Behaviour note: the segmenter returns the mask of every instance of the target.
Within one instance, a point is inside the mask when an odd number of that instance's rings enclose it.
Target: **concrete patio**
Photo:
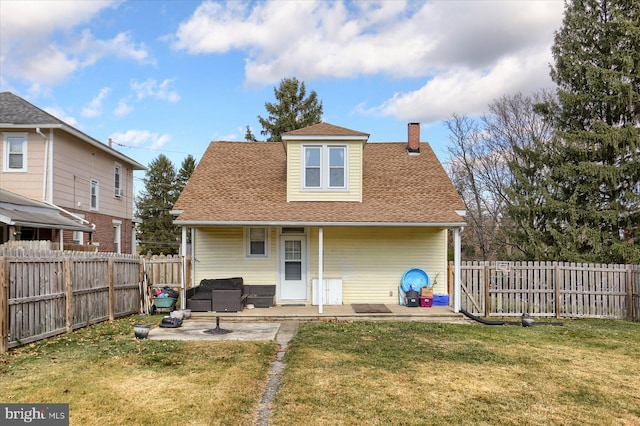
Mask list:
[[[308,321],[357,321],[361,320],[374,321],[423,321],[457,323],[470,323],[463,314],[454,312],[452,308],[447,306],[436,306],[427,308],[402,306],[395,304],[388,304],[384,305],[392,312],[388,313],[356,313],[351,304],[344,305],[323,305],[323,312],[319,313],[318,306],[304,305],[306,306],[283,305],[267,308],[244,309],[240,312],[192,312],[191,318],[199,320],[213,320],[217,317],[226,321],[283,321],[287,320]]]
[[[447,306],[439,306],[427,308],[409,307],[398,305],[384,305],[392,312],[388,313],[356,313],[352,305],[328,305],[323,307],[323,313],[318,313],[318,306],[288,306],[246,309],[240,312],[192,312],[190,319],[184,320],[182,326],[175,328],[153,327],[148,338],[154,340],[207,340],[211,341],[242,340],[270,341],[275,339],[279,335],[282,324],[295,323],[302,321],[418,321],[469,324],[474,323],[460,313],[454,313],[453,309]],[[220,333],[212,332],[217,326],[228,333]]]

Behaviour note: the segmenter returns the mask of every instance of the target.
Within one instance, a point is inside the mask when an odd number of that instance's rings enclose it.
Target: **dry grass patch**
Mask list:
[[[9,403],[70,403],[70,425],[114,425],[118,424],[151,425],[187,424],[194,425],[252,425],[262,392],[266,384],[268,369],[276,350],[275,343],[135,340],[132,325],[140,318],[131,317],[101,324],[14,350],[0,357],[0,400]],[[158,324],[163,316],[149,317],[149,322]]]
[[[466,425],[565,425],[640,424],[640,324],[608,321],[567,321],[564,327],[489,327],[485,326],[397,322],[387,323],[314,323],[302,324],[286,358],[287,366],[271,424],[376,425]]]

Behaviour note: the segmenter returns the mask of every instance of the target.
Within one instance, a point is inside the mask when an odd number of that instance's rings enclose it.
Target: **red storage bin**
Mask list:
[[[426,297],[420,296],[419,299],[419,303],[420,307],[430,307],[432,306],[433,298],[431,297]]]

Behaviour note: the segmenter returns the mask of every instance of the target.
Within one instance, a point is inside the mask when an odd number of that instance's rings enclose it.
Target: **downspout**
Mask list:
[[[319,239],[319,243],[318,276],[318,286],[319,296],[318,294],[319,304],[318,313],[321,314],[323,313],[323,301],[324,297],[323,280],[323,228],[319,226],[319,233],[318,237]]]
[[[181,246],[182,265],[181,278],[181,309],[186,309],[186,274],[187,242],[187,227],[183,225],[181,239],[182,237]]]
[[[460,312],[461,304],[461,238],[460,234],[463,228],[459,227],[454,229],[454,312]]]
[[[48,179],[47,184],[48,186],[47,191],[48,201],[53,203],[53,144],[55,143],[54,136],[54,129],[50,127],[49,132],[49,136],[48,141],[49,139],[48,169]]]
[[[42,201],[47,201],[47,192],[48,184],[47,186],[48,178],[48,169],[49,163],[48,165],[49,143],[49,138],[45,134],[41,132],[39,127],[35,129],[37,134],[44,138],[45,146],[44,151],[45,157],[44,155],[43,174],[42,197]]]
[[[52,185],[52,167],[51,167],[53,155],[52,154],[52,147],[51,138],[46,136],[39,127],[35,129],[37,133],[45,139],[45,156],[44,161],[43,178],[42,201],[46,204],[59,210],[71,216],[82,223],[89,225],[95,230],[96,226],[88,221],[56,205],[52,201],[52,193],[51,189]],[[50,135],[52,136],[53,129],[50,129]]]

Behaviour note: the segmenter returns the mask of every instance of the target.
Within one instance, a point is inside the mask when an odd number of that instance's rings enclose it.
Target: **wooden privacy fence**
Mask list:
[[[158,256],[148,261],[140,256],[105,253],[75,252],[40,250],[0,249],[0,354],[10,348],[74,330],[92,324],[119,317],[141,312],[147,300],[148,291],[142,289],[145,265],[150,266],[147,274],[151,273],[158,284],[180,287],[181,280],[172,274],[177,267],[181,273],[182,258]]]
[[[476,315],[493,316],[517,316],[527,313],[537,316],[622,319],[640,321],[640,265],[585,264],[577,263],[547,262],[461,262],[461,308]]]

